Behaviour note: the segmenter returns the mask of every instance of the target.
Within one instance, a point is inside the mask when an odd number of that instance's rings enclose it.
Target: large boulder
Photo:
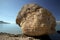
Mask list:
[[[24,5],[21,10],[20,12],[19,10],[19,12],[16,19],[16,23],[21,27],[23,34],[25,34],[31,36],[38,36],[46,34],[50,34],[55,33],[56,29],[55,31],[56,22],[55,18],[52,14],[51,12],[44,8],[36,4],[26,4],[28,5]]]

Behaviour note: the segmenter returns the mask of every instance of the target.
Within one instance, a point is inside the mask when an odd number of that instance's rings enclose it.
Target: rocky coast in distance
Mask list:
[[[0,24],[10,24],[10,23],[2,21],[0,21]]]

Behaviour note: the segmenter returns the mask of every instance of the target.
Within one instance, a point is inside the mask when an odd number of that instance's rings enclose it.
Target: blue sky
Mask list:
[[[56,21],[60,21],[60,0],[0,0],[0,22],[1,20],[6,22],[15,23],[16,17],[19,11],[20,9],[21,11],[22,6],[26,4],[33,3],[37,4],[51,11],[54,16],[56,17]]]

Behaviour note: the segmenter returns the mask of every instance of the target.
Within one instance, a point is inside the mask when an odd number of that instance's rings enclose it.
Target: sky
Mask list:
[[[16,17],[17,16],[19,11],[20,11],[23,6],[23,5],[31,3],[34,3],[39,5],[47,9],[52,12],[53,16],[54,15],[56,19],[56,21],[60,21],[60,0],[0,0],[0,21],[10,22],[11,23],[15,23]]]

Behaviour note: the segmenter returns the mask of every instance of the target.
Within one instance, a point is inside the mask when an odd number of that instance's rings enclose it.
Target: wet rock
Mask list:
[[[56,29],[55,31],[56,22],[55,18],[52,14],[51,12],[44,8],[36,4],[28,4],[24,6],[23,7],[17,16],[16,21],[17,24],[21,27],[23,34],[25,34],[31,36],[38,36],[46,34],[50,34],[55,33]]]

